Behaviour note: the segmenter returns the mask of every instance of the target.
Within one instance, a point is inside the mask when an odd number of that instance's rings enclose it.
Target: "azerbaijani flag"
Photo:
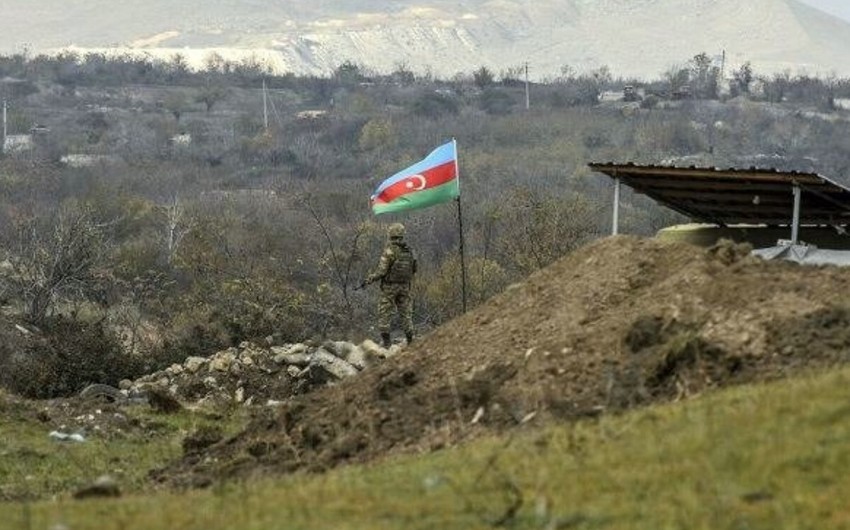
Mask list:
[[[389,213],[422,208],[449,201],[459,196],[456,141],[452,140],[434,150],[423,160],[399,172],[382,182],[370,198],[374,214]]]

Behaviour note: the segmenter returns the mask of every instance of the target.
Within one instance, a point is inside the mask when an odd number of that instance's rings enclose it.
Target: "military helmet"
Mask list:
[[[403,224],[399,223],[392,223],[388,228],[387,234],[389,238],[394,239],[399,239],[405,237],[405,228]]]

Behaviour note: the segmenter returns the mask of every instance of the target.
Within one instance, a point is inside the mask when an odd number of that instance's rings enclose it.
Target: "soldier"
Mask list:
[[[388,227],[388,242],[383,252],[377,269],[362,283],[361,288],[380,279],[381,293],[378,306],[379,320],[379,327],[384,348],[391,347],[390,336],[391,323],[394,310],[398,310],[408,344],[413,341],[412,302],[410,295],[410,285],[416,270],[416,261],[411,250],[404,240],[405,228],[401,223],[394,223]]]

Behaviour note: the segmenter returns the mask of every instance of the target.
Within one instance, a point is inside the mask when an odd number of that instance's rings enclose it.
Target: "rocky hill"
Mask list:
[[[214,445],[158,473],[158,479],[176,484],[206,485],[216,478],[287,472],[297,469],[322,470],[343,463],[368,461],[397,452],[430,451],[488,434],[514,431],[525,426],[595,416],[662,401],[685,399],[721,386],[767,380],[850,361],[850,314],[844,293],[850,282],[850,270],[834,268],[807,268],[786,263],[764,262],[749,255],[749,248],[725,243],[707,251],[683,244],[616,236],[587,246],[427,336],[407,350],[334,385],[256,411],[256,419],[243,433]]]
[[[420,72],[428,69],[444,77],[485,65],[497,71],[530,62],[535,78],[556,75],[564,64],[584,71],[606,64],[617,74],[652,78],[702,51],[718,56],[725,48],[730,69],[750,60],[758,72],[803,71],[810,73],[850,75],[850,24],[795,0],[529,0],[425,0],[416,3],[400,0],[363,0],[343,4],[330,1],[250,1],[224,0],[212,3],[193,0],[177,3],[160,0],[119,6],[105,0],[88,0],[70,3],[51,0],[29,3],[0,0],[4,24],[0,53],[11,53],[26,48],[38,52],[73,46],[80,51],[140,52],[168,58],[179,52],[197,67],[214,51],[231,60],[254,56],[280,71],[324,74],[348,59],[386,72],[403,63]]]

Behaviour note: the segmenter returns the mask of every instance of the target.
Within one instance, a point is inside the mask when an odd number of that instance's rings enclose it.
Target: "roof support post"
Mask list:
[[[793,186],[794,204],[793,209],[792,228],[791,241],[792,245],[797,245],[799,238],[800,213],[801,205],[801,189],[799,185],[795,183]]]
[[[614,176],[614,201],[613,210],[612,231],[612,235],[618,235],[619,231],[619,217],[620,195],[620,187],[621,185],[619,177]]]

